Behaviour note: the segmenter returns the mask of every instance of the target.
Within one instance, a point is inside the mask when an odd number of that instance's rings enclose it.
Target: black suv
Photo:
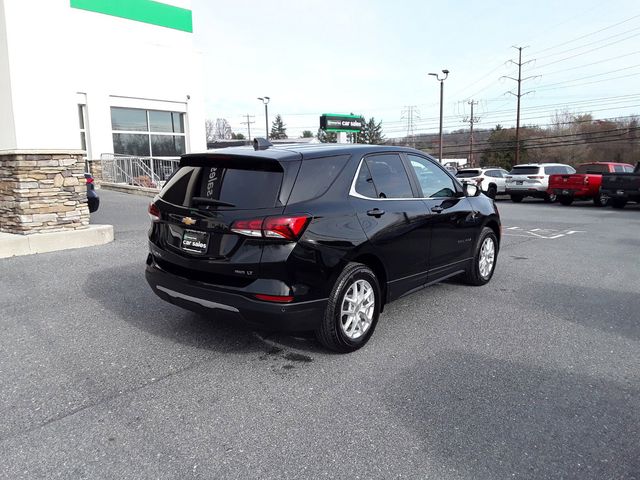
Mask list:
[[[146,277],[154,292],[163,299],[190,310],[209,313],[221,310],[241,315],[247,322],[291,331],[314,330],[325,347],[344,352],[353,351],[367,342],[386,303],[433,283],[461,274],[472,285],[483,285],[492,278],[500,242],[500,217],[493,201],[480,193],[475,185],[461,184],[432,157],[416,150],[402,147],[345,144],[290,145],[275,147],[261,138],[251,147],[234,147],[183,156],[176,172],[148,208],[153,223],[149,233],[150,252],[147,259]]]

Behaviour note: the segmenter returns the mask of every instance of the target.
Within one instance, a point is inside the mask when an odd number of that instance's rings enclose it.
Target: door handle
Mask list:
[[[373,216],[377,218],[379,218],[386,213],[384,212],[386,211],[376,208],[375,208],[372,210],[367,211],[367,215],[369,216]]]
[[[435,206],[431,208],[431,211],[434,213],[440,213],[445,209],[441,206]]]

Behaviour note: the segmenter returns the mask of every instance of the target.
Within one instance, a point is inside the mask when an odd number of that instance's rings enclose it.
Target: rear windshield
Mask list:
[[[574,167],[559,165],[557,166],[548,166],[544,168],[545,173],[546,175],[559,174],[571,174],[576,173],[575,169],[572,168]]]
[[[594,164],[589,164],[583,165],[578,166],[576,170],[578,174],[593,174],[608,173],[609,170],[608,165]]]
[[[534,175],[539,173],[539,167],[537,166],[524,166],[520,167],[513,167],[513,168],[510,172],[510,174],[515,175]]]
[[[461,178],[467,178],[472,177],[479,176],[481,172],[478,170],[461,170],[456,173],[456,177]]]
[[[276,206],[284,172],[278,171],[228,168],[216,166],[198,167],[185,166],[179,169],[161,191],[160,196],[165,202],[187,207],[191,206],[191,198],[196,197],[203,197],[233,204],[235,207],[219,207],[226,208],[248,209],[269,208]]]

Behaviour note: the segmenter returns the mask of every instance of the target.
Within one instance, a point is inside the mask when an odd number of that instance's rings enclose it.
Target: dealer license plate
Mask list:
[[[190,230],[184,230],[182,239],[181,248],[185,251],[193,253],[201,254],[205,254],[208,248],[209,234],[205,232]]]

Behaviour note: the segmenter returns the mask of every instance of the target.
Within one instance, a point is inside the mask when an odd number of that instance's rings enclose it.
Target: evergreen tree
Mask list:
[[[271,139],[287,139],[288,137],[286,133],[286,127],[284,123],[280,114],[277,114],[274,121],[273,120],[270,136]]]
[[[370,144],[382,144],[385,140],[382,129],[381,122],[376,123],[375,119],[376,118],[372,117],[364,124],[362,132],[358,134],[356,139],[357,143]]]
[[[245,138],[245,136],[241,133],[232,133],[231,139],[240,140],[244,140]]]
[[[337,143],[337,133],[335,132],[327,132],[321,129],[319,129],[317,135],[318,140],[322,143]]]

